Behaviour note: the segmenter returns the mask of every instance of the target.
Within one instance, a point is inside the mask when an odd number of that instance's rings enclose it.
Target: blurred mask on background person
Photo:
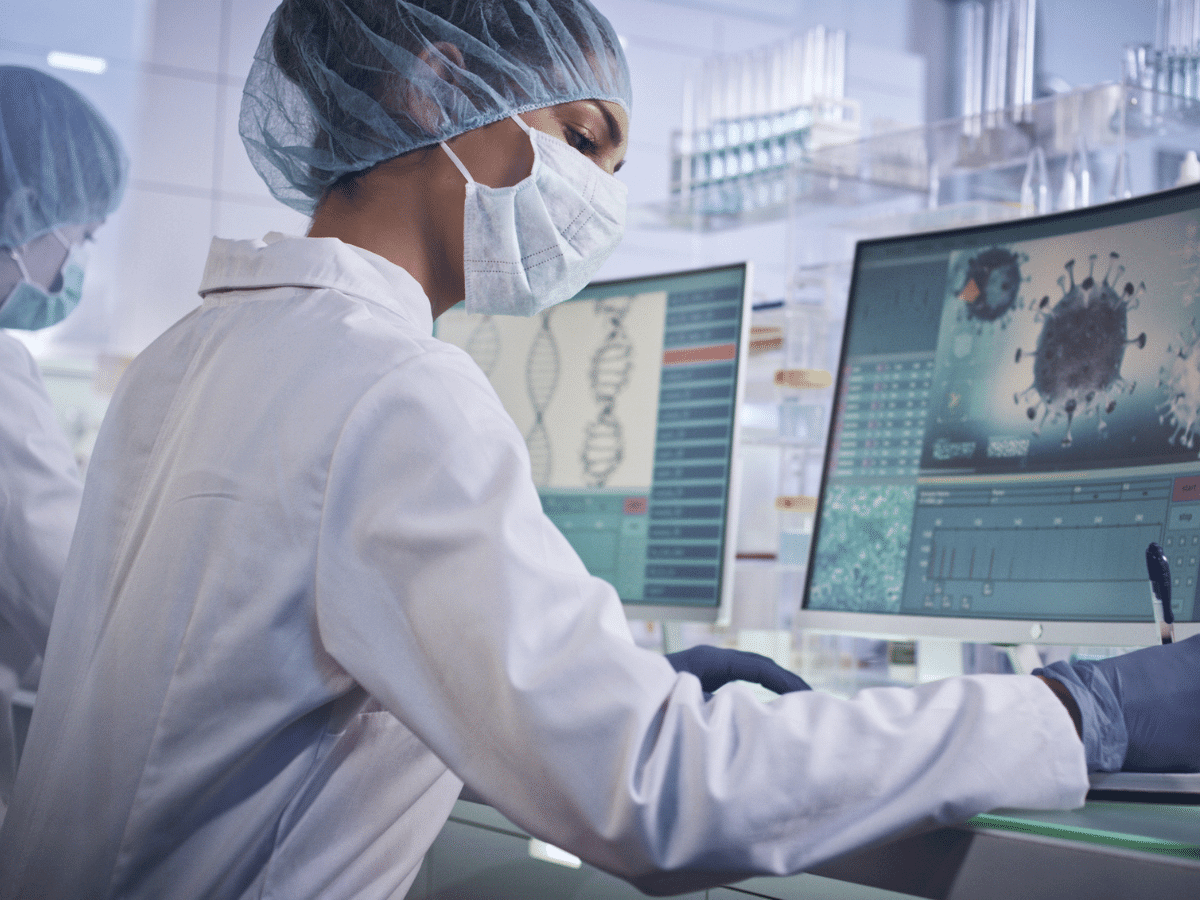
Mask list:
[[[87,260],[87,242],[95,226],[63,226],[20,247],[5,248],[8,259],[0,258],[0,328],[35,331],[54,325],[66,318],[80,303]]]

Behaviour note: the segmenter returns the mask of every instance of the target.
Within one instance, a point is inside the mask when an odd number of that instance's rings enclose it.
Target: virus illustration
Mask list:
[[[1097,283],[1093,275],[1097,256],[1091,255],[1089,274],[1082,282],[1075,283],[1073,259],[1064,266],[1068,276],[1057,279],[1064,296],[1051,308],[1049,296],[1036,305],[1035,318],[1043,324],[1034,353],[1034,375],[1033,386],[1013,396],[1018,405],[1036,392],[1038,401],[1026,409],[1029,419],[1036,422],[1032,433],[1037,436],[1046,420],[1067,419],[1063,447],[1072,444],[1071,428],[1074,418],[1096,414],[1101,432],[1107,427],[1103,415],[1111,414],[1116,406],[1115,393],[1132,393],[1137,383],[1125,381],[1120,375],[1126,348],[1130,343],[1145,348],[1145,332],[1134,339],[1127,338],[1127,312],[1138,307],[1145,285],[1136,288],[1128,281],[1119,292],[1116,286],[1126,269],[1117,264],[1118,254],[1113,252],[1103,282]],[[1019,364],[1024,353],[1018,348],[1015,359]]]
[[[1172,424],[1174,431],[1168,440],[1193,449],[1196,439],[1197,423],[1200,419],[1200,339],[1193,319],[1187,333],[1181,333],[1182,344],[1177,348],[1168,345],[1170,361],[1160,369],[1159,387],[1165,390],[1168,400],[1159,406],[1160,422]]]
[[[1006,327],[1008,314],[1017,306],[1019,293],[1022,282],[1021,265],[1029,258],[1024,254],[1019,254],[1003,248],[991,248],[971,257],[967,262],[961,285],[955,289],[955,295],[964,305],[958,319],[978,322],[980,332],[983,324],[999,322],[1001,328]]]

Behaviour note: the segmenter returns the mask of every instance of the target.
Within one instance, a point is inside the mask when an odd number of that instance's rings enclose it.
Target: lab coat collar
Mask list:
[[[258,240],[213,239],[199,292],[206,305],[220,304],[229,292],[280,287],[329,288],[384,306],[401,315],[426,332],[432,333],[433,319],[430,303],[420,284],[405,270],[378,255],[335,238],[296,237],[273,232]]]

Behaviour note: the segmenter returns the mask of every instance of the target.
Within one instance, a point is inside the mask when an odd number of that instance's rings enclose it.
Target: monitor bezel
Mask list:
[[[814,518],[802,596],[797,613],[796,626],[807,631],[900,640],[933,638],[982,643],[1120,647],[1144,646],[1160,642],[1158,630],[1151,618],[1151,593],[1148,581],[1146,588],[1146,620],[1129,622],[1074,621],[947,616],[918,616],[887,613],[820,610],[808,607],[832,453],[835,440],[836,408],[843,391],[847,360],[848,342],[843,330],[820,488]],[[864,251],[917,240],[937,241],[959,236],[982,236],[1024,225],[1032,228],[1102,215],[1114,210],[1165,207],[1175,198],[1195,198],[1189,206],[1140,217],[1148,219],[1192,208],[1200,211],[1200,184],[1192,184],[1059,213],[923,232],[916,232],[861,240],[856,243],[844,322],[851,322]],[[1200,622],[1175,622],[1176,641],[1200,634]]]

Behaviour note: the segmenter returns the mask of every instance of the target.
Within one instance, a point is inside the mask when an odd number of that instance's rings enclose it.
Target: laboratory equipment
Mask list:
[[[1174,616],[1180,640],[1200,631],[1200,334],[1195,323],[1200,281],[1200,188],[1190,186],[1070,212],[942,232],[864,241],[857,246],[826,466],[799,626],[835,631],[990,642],[1125,647],[1158,642],[1146,594],[1145,547],[1157,540],[1171,559]]]
[[[1134,44],[1126,47],[1123,63],[1124,78],[1127,84],[1169,95],[1194,99],[1200,98],[1200,0],[1158,0],[1156,22],[1156,39],[1154,44]]]
[[[706,60],[697,76],[684,80],[682,126],[673,136],[669,191],[671,211],[678,216],[740,216],[778,209],[787,201],[789,169],[814,147],[855,138],[859,134],[860,105],[845,96],[847,32],[818,26],[771,45]]]
[[[995,128],[1009,118],[1013,122],[1032,122],[1029,106],[1035,99],[1035,59],[1037,8],[1036,0],[971,0],[962,4],[959,18],[960,66],[959,91],[964,134],[977,137],[983,128]]]
[[[633,619],[714,621],[727,614],[731,600],[737,502],[735,413],[740,401],[749,329],[747,264],[595,283],[565,303],[530,318],[470,315],[459,305],[437,319],[436,336],[466,350],[482,368],[527,440],[533,476],[545,511],[575,548],[591,573],[612,583]]]

